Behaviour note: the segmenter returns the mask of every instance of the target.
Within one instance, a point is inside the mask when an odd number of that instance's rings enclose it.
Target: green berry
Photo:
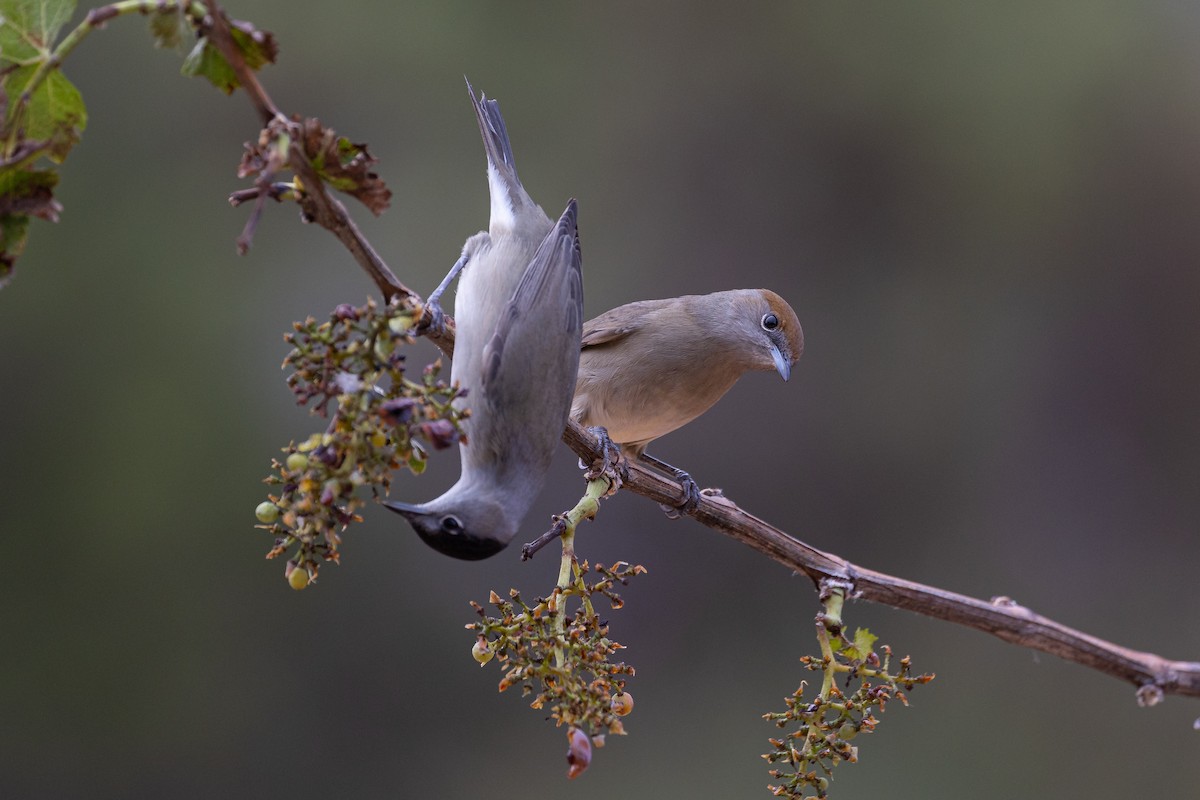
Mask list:
[[[482,666],[493,660],[494,653],[490,647],[483,641],[481,640],[476,642],[472,649],[472,657]]]
[[[300,567],[289,561],[285,572],[285,576],[291,588],[298,591],[307,588],[310,582],[310,578],[306,569]]]
[[[266,525],[275,522],[278,518],[280,514],[280,509],[273,503],[269,501],[264,501],[257,506],[255,513],[258,520]]]
[[[398,335],[403,335],[413,328],[413,317],[409,315],[399,315],[390,319],[388,323],[389,330]]]
[[[286,462],[286,468],[292,472],[301,472],[307,468],[309,460],[306,455],[297,452],[288,455]]]
[[[376,341],[374,347],[375,356],[381,361],[387,361],[395,349],[395,343],[391,338],[380,336]]]

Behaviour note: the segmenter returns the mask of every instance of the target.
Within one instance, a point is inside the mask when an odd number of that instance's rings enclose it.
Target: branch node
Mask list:
[[[836,577],[829,576],[821,579],[819,583],[820,593],[819,598],[821,602],[827,601],[833,594],[838,593],[845,597],[851,596],[854,591],[854,586],[853,581],[848,578]]]
[[[88,12],[85,22],[89,25],[98,29],[104,26],[109,20],[114,18],[119,15],[118,9],[112,5],[106,5],[106,6],[95,8]]]
[[[1164,697],[1164,692],[1161,686],[1156,682],[1145,684],[1139,687],[1136,692],[1136,698],[1139,706],[1144,707],[1151,707],[1163,701]]]

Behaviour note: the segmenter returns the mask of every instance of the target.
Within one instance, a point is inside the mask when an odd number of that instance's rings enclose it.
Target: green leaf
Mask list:
[[[317,119],[311,118],[304,121],[302,130],[304,150],[321,179],[334,188],[355,197],[377,216],[387,209],[390,203],[391,193],[384,182],[371,168],[377,161],[369,152],[366,145],[354,143],[345,137],[338,136],[333,130],[323,127]]]
[[[54,39],[61,27],[71,18],[75,8],[75,0],[0,0],[0,65],[36,63],[49,57]]]
[[[34,170],[12,167],[0,168],[0,215],[22,214],[35,216],[52,221],[57,221],[57,214],[60,209],[53,199],[53,191],[58,181],[58,173],[52,170]]]
[[[240,84],[233,67],[207,37],[202,37],[186,58],[181,69],[182,74],[191,77],[205,77],[215,86],[228,94],[233,92]],[[273,63],[277,54],[277,46],[272,34],[257,29],[249,23],[230,19],[229,24],[232,38],[241,53],[247,67],[256,71],[268,63]]]
[[[28,215],[19,215],[0,215],[0,288],[4,287],[9,283],[15,272],[14,263],[24,249],[30,217]]]
[[[191,77],[205,77],[215,86],[227,94],[231,94],[240,84],[231,65],[208,40],[207,37],[201,37],[185,59],[181,68],[181,74]]]
[[[853,644],[845,648],[843,652],[846,657],[852,660],[865,660],[873,651],[873,645],[877,641],[878,637],[873,634],[866,628],[858,628],[855,632],[854,640]]]
[[[54,221],[62,207],[54,200],[52,191],[58,180],[57,173],[47,170],[32,170],[10,167],[0,170],[0,288],[4,287],[11,279],[14,273],[14,265],[25,246],[31,215]]]
[[[269,63],[274,63],[277,56],[278,48],[273,36],[270,32],[258,30],[251,23],[238,20],[230,20],[230,27],[233,38],[243,56],[248,67],[256,71]]]
[[[7,74],[0,83],[9,100],[5,126],[7,130],[20,129],[26,139],[46,142],[47,155],[57,163],[61,163],[79,138],[86,126],[87,114],[81,95],[74,85],[58,70],[51,71],[30,96],[28,104],[18,102],[37,69],[33,64],[16,68]]]

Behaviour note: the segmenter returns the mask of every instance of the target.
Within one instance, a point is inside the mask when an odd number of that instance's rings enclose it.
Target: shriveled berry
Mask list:
[[[418,433],[436,449],[447,449],[459,440],[460,436],[453,423],[445,419],[436,419],[429,422],[421,423],[417,428]]]
[[[399,425],[404,424],[411,420],[417,401],[409,396],[386,401],[380,405],[379,412],[384,421],[391,425]]]
[[[280,514],[280,508],[270,501],[264,501],[257,506],[255,512],[257,519],[264,524],[269,524],[275,522],[278,518]]]
[[[632,696],[627,692],[622,691],[612,696],[610,703],[610,708],[615,715],[622,716],[626,716],[633,710],[634,704]]]
[[[567,777],[572,780],[582,774],[590,764],[592,750],[591,739],[580,728],[570,727],[567,733],[569,747],[567,755],[568,767]]]

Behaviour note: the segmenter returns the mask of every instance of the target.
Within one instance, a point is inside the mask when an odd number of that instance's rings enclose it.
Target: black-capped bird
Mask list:
[[[463,559],[483,559],[500,551],[511,541],[541,487],[568,418],[580,353],[583,295],[576,203],[573,198],[555,224],[527,194],[518,178],[504,121],[496,101],[477,96],[467,83],[485,145],[491,206],[489,229],[467,239],[461,257],[427,303],[435,325],[440,316],[436,301],[455,275],[461,272],[455,303],[456,338],[450,378],[467,389],[467,396],[454,402],[471,410],[466,422],[467,442],[461,445],[461,474],[457,483],[439,497],[424,504],[384,503],[388,508],[403,515],[426,543],[444,554]]]

